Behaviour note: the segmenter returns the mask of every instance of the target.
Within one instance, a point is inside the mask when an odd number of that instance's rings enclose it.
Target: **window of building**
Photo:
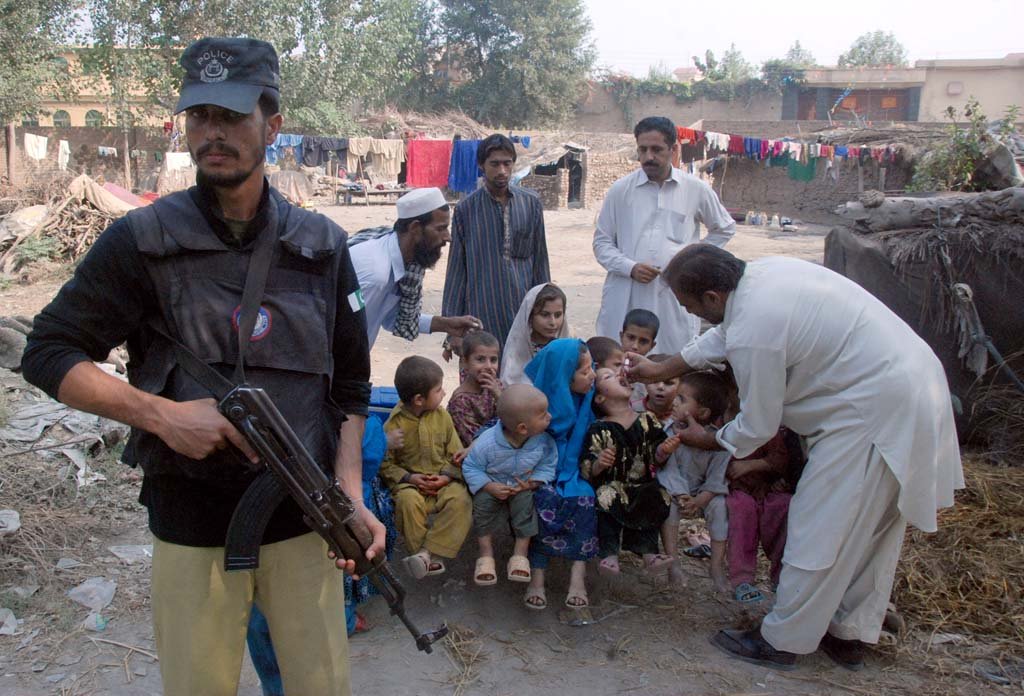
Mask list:
[[[884,96],[881,100],[881,108],[886,109],[893,109],[898,108],[899,104],[898,97],[894,96]]]
[[[66,74],[69,70],[69,64],[67,59],[62,56],[58,56],[53,58],[53,62],[58,70]]]
[[[39,123],[37,115],[25,115],[22,120],[21,124],[23,128],[31,128],[38,127]]]
[[[104,117],[102,113],[96,110],[89,110],[85,117],[85,125],[88,127],[99,127],[104,125]]]
[[[69,113],[64,110],[57,110],[53,115],[53,123],[54,127],[63,128],[71,127],[71,121]]]

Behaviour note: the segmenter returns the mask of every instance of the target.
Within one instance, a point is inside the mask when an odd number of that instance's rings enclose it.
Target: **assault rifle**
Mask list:
[[[417,648],[429,654],[432,650],[431,645],[449,633],[446,625],[428,633],[421,633],[408,617],[404,609],[405,590],[385,559],[379,556],[368,561],[364,553],[372,541],[370,531],[357,516],[354,502],[319,467],[264,390],[244,384],[235,387],[220,400],[218,409],[235,426],[258,453],[266,468],[249,487],[232,515],[225,546],[225,570],[252,569],[258,567],[260,541],[273,509],[288,495],[301,507],[306,523],[326,541],[337,558],[355,560],[355,573],[369,579],[385,599],[393,615],[397,616],[414,636]]]

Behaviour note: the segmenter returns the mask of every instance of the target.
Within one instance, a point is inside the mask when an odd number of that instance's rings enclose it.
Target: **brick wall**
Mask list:
[[[563,168],[558,170],[552,175],[530,174],[521,181],[520,185],[538,193],[544,210],[556,210],[568,208],[568,170]]]
[[[14,182],[18,186],[43,182],[58,175],[57,154],[60,140],[68,140],[71,152],[68,171],[73,174],[85,173],[94,178],[99,178],[135,190],[144,190],[156,186],[152,180],[160,167],[154,156],[155,152],[164,152],[169,148],[168,139],[161,128],[133,128],[128,132],[129,149],[145,150],[145,155],[131,160],[133,182],[130,187],[125,184],[123,157],[124,134],[120,128],[112,127],[91,128],[87,127],[56,128],[50,127],[17,127],[14,145],[16,154]],[[48,137],[46,157],[40,161],[30,158],[24,153],[24,136],[25,132]],[[0,170],[6,176],[6,138],[0,135]],[[98,151],[99,146],[113,147],[118,149],[118,157],[100,157]]]
[[[807,183],[789,179],[786,167],[766,168],[764,162],[730,157],[727,167],[715,170],[713,187],[727,207],[766,212],[770,215],[777,213],[810,222],[832,224],[841,220],[832,211],[845,201],[856,200],[858,192],[858,166],[854,160],[837,160],[838,182],[827,174],[825,159],[819,159],[815,179]],[[905,164],[898,162],[886,166],[885,190],[891,191],[904,189],[913,171]],[[862,165],[864,190],[880,188],[880,166],[873,159]]]
[[[639,163],[634,157],[623,154],[614,154],[596,153],[588,151],[583,154],[583,176],[581,200],[584,208],[591,208],[598,207],[603,200],[607,191],[616,180],[631,172],[639,167]]]

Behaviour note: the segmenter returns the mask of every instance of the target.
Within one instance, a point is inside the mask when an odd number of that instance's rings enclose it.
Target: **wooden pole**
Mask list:
[[[125,176],[125,187],[128,191],[132,191],[133,187],[132,182],[132,172],[130,160],[130,153],[128,133],[128,128],[126,125],[123,129],[123,160]]]
[[[8,123],[5,128],[6,138],[6,168],[8,181],[10,185],[15,185],[16,163],[16,127],[14,123]]]

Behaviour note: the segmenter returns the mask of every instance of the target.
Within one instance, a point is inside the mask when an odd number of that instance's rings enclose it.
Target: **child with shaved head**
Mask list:
[[[554,479],[558,457],[556,442],[545,432],[551,420],[546,395],[532,385],[518,384],[507,387],[502,393],[497,404],[498,423],[484,431],[477,437],[463,463],[463,475],[473,497],[473,520],[477,531],[480,554],[475,566],[474,583],[482,586],[495,585],[497,579],[492,540],[494,532],[508,527],[510,520],[515,538],[514,552],[508,563],[506,578],[514,582],[529,582],[532,576],[527,553],[531,539],[539,530],[533,499],[533,490]]]

